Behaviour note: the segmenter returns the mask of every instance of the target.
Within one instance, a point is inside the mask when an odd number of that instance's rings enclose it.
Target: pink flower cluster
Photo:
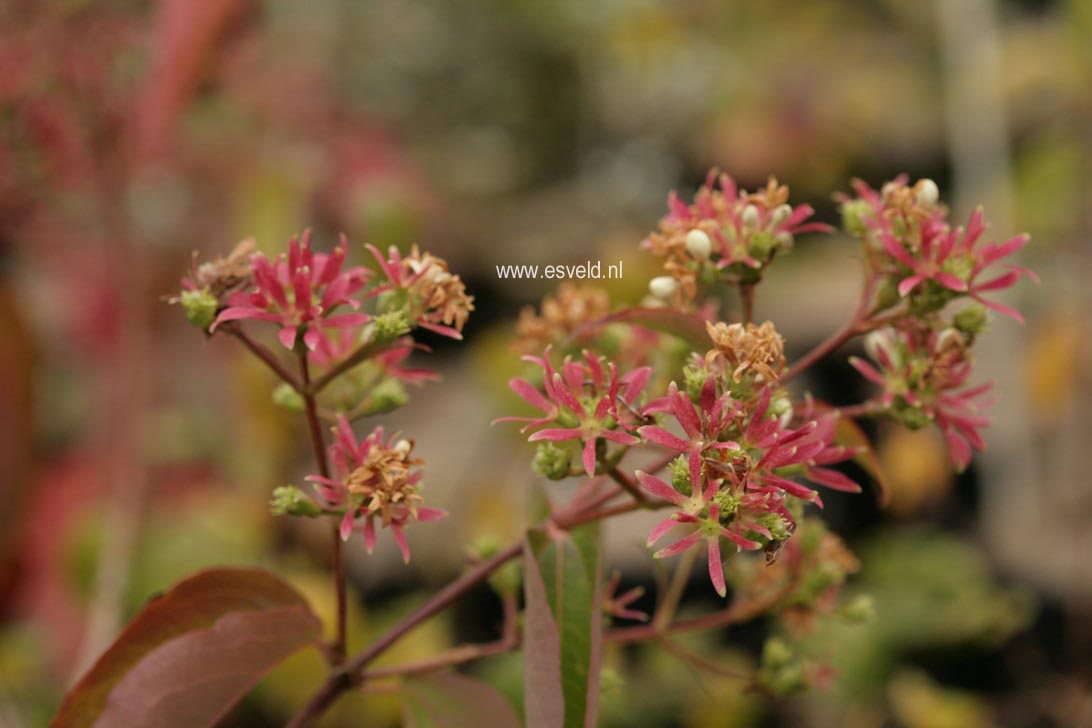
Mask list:
[[[756,269],[768,261],[769,255],[776,246],[790,247],[794,235],[807,232],[831,230],[828,225],[808,221],[815,212],[810,205],[787,205],[788,190],[771,178],[769,186],[754,193],[740,189],[730,175],[712,170],[689,206],[673,190],[668,197],[669,213],[660,221],[660,231],[644,241],[642,246],[655,252],[660,245],[677,243],[680,233],[684,244],[689,233],[695,230],[703,232],[712,243],[709,255],[721,269],[737,263]]]
[[[880,248],[881,254],[876,261],[896,282],[899,296],[941,294],[937,301],[941,305],[954,297],[967,296],[987,307],[1021,322],[1023,317],[1012,308],[985,298],[983,294],[1009,288],[1024,276],[1037,281],[1035,274],[1026,268],[1008,263],[1000,274],[990,270],[996,263],[1020,250],[1030,240],[1026,234],[1016,235],[1001,243],[979,244],[986,229],[981,206],[974,211],[965,227],[951,227],[947,219],[947,210],[935,203],[935,184],[925,179],[912,188],[907,186],[905,176],[885,184],[882,192],[878,192],[859,179],[853,182],[858,201],[865,212],[858,217]]]
[[[233,293],[228,297],[227,307],[219,313],[212,325],[212,330],[226,321],[249,319],[270,321],[281,327],[278,337],[282,345],[290,349],[294,347],[298,336],[302,333],[304,345],[313,350],[319,345],[322,330],[360,326],[369,321],[369,315],[362,313],[331,314],[339,307],[346,304],[355,309],[359,309],[360,301],[351,297],[364,288],[369,272],[360,266],[342,270],[347,252],[347,239],[343,236],[331,254],[314,253],[311,248],[311,230],[306,230],[301,238],[293,237],[290,242],[288,255],[281,254],[271,262],[263,253],[254,253],[250,259],[253,287],[250,291]]]
[[[409,562],[410,554],[403,528],[414,522],[428,522],[438,520],[446,515],[444,511],[422,506],[419,486],[423,473],[418,467],[422,461],[412,457],[413,442],[404,438],[394,442],[394,436],[385,438],[383,427],[376,427],[364,440],[357,441],[349,422],[342,416],[333,430],[335,440],[328,450],[334,469],[334,478],[317,475],[308,476],[326,507],[341,514],[340,534],[345,541],[355,529],[362,531],[366,549],[371,554],[376,544],[376,522],[390,530],[405,560]]]
[[[493,422],[518,421],[526,423],[521,431],[539,427],[528,439],[532,441],[562,442],[575,440],[582,443],[582,462],[587,475],[593,475],[596,470],[598,441],[609,441],[626,447],[640,442],[633,432],[641,420],[634,406],[651,374],[651,367],[639,367],[621,376],[615,364],[585,351],[580,361],[567,357],[557,372],[550,363],[550,351],[548,347],[543,357],[523,356],[524,360],[535,364],[543,369],[543,393],[525,379],[514,378],[509,381],[509,387],[531,405],[543,412],[541,417],[503,417]]]
[[[878,332],[869,338],[867,349],[876,366],[853,356],[849,361],[865,378],[882,388],[880,404],[903,423],[912,427],[920,427],[930,422],[935,423],[945,436],[952,462],[961,471],[969,464],[973,450],[985,450],[986,443],[979,430],[991,423],[983,412],[990,403],[982,398],[993,386],[992,382],[975,386],[966,386],[973,369],[966,335],[952,327],[939,332],[925,326],[908,323]]]
[[[678,524],[693,525],[692,533],[655,553],[656,558],[678,554],[703,541],[706,545],[710,578],[719,594],[726,594],[719,539],[728,538],[738,549],[755,550],[767,546],[786,539],[796,524],[784,501],[786,495],[823,505],[817,492],[786,477],[786,471],[795,471],[808,480],[840,491],[859,492],[861,488],[846,476],[826,466],[848,460],[856,451],[833,443],[838,414],[833,412],[793,428],[769,411],[774,388],[767,386],[749,409],[725,394],[717,396],[716,380],[711,376],[701,390],[698,407],[672,384],[667,398],[651,403],[644,411],[669,413],[690,440],[684,440],[655,425],[639,428],[643,440],[677,451],[687,459],[686,476],[673,478],[673,485],[638,470],[637,479],[650,494],[679,507],[649,533],[650,546]]]

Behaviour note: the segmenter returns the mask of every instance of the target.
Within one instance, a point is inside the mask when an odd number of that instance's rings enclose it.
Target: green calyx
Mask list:
[[[214,322],[219,303],[216,297],[206,288],[183,291],[176,301],[181,304],[188,321],[193,325],[206,331]]]
[[[537,473],[551,480],[560,480],[569,477],[571,456],[568,450],[549,441],[539,442],[532,463],[532,470]]]
[[[300,516],[312,518],[318,517],[323,512],[305,493],[295,486],[282,486],[274,489],[269,505],[271,513],[276,516]]]

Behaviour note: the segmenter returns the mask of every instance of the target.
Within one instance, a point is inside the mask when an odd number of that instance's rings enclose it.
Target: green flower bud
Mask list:
[[[216,297],[206,288],[196,290],[186,290],[176,299],[182,306],[188,321],[193,325],[206,331],[215,319],[219,303]]]
[[[377,316],[374,321],[375,330],[374,340],[377,345],[384,345],[394,341],[410,332],[412,325],[407,311],[403,309],[393,309]]]
[[[783,394],[772,399],[770,403],[770,413],[779,418],[785,415],[791,415],[793,409],[791,401],[787,394]]]
[[[744,208],[741,214],[741,221],[744,228],[754,228],[757,226],[759,218],[759,212],[756,206],[752,204],[748,204]]]
[[[297,487],[288,485],[275,488],[272,495],[269,505],[272,514],[276,516],[302,516],[312,518],[318,517],[321,513],[321,509],[302,491]]]
[[[967,307],[954,316],[953,325],[962,332],[971,336],[975,336],[982,333],[986,330],[988,323],[986,309],[982,305],[976,303]]]
[[[695,364],[692,360],[685,365],[683,370],[684,386],[687,395],[693,400],[698,400],[702,389],[710,374],[709,370],[703,365]]]
[[[862,594],[857,596],[853,599],[841,607],[839,611],[840,615],[845,619],[851,622],[858,623],[865,623],[873,621],[876,615],[876,609],[871,595]]]
[[[407,404],[409,400],[409,395],[402,382],[395,378],[389,377],[382,381],[370,392],[362,410],[362,415],[368,416],[387,413]]]
[[[767,231],[757,231],[751,238],[748,247],[748,251],[752,257],[762,262],[768,261],[774,252],[778,249],[780,244],[778,238],[773,234]]]
[[[892,307],[900,300],[900,296],[898,292],[898,280],[888,275],[882,282],[875,295],[874,311],[882,311]]]
[[[792,206],[783,203],[774,208],[771,213],[770,220],[771,224],[776,227],[787,221],[792,216]]]
[[[561,480],[569,476],[571,457],[569,451],[549,441],[539,442],[532,464],[532,470],[537,473],[552,480]]]
[[[792,659],[792,652],[790,647],[783,641],[776,637],[771,637],[766,642],[763,649],[762,658],[762,663],[763,667],[773,670],[777,670],[787,665]]]
[[[690,496],[692,491],[689,473],[689,464],[688,459],[685,455],[681,455],[670,462],[669,467],[671,474],[671,485],[678,491],[684,495]]]
[[[305,411],[305,402],[303,397],[290,385],[286,383],[282,383],[273,390],[272,397],[274,404],[290,412],[297,413],[301,413]]]
[[[868,231],[868,227],[865,221],[868,217],[874,214],[872,207],[867,201],[856,199],[845,202],[841,205],[842,226],[849,234],[857,236],[864,236]]]

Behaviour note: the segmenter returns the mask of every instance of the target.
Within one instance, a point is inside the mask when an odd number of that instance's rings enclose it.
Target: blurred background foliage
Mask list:
[[[980,365],[1003,386],[989,453],[959,478],[950,477],[942,447],[932,432],[874,431],[893,494],[883,512],[867,497],[830,497],[823,517],[862,559],[850,591],[872,596],[876,619],[864,624],[831,623],[803,645],[837,669],[829,689],[771,703],[736,678],[760,665],[765,622],[693,637],[684,646],[724,669],[701,672],[664,649],[627,647],[606,654],[602,722],[609,726],[1072,726],[1092,724],[1092,528],[1092,492],[1082,449],[1090,436],[1088,323],[1092,194],[1092,3],[1076,0],[827,0],[819,2],[444,0],[319,0],[5,0],[0,13],[0,724],[43,726],[65,689],[148,597],[195,569],[214,564],[264,564],[288,575],[323,615],[331,612],[324,530],[271,518],[264,504],[273,487],[302,479],[309,461],[298,423],[272,405],[270,376],[228,341],[204,340],[160,297],[175,290],[195,248],[210,257],[250,234],[273,253],[305,225],[330,244],[344,230],[362,262],[361,243],[421,245],[448,259],[479,301],[462,346],[432,340],[444,379],[389,419],[412,435],[430,464],[429,494],[453,515],[419,537],[412,566],[403,568],[386,541],[372,559],[351,548],[352,644],[360,645],[458,570],[472,541],[516,538],[527,517],[528,493],[547,486],[528,474],[530,451],[512,432],[489,429],[488,422],[516,405],[502,384],[519,366],[508,344],[519,309],[549,291],[549,282],[498,280],[495,265],[625,261],[626,277],[609,285],[614,301],[637,301],[656,267],[635,246],[663,212],[666,190],[692,191],[714,165],[753,188],[774,173],[829,222],[837,217],[830,194],[858,175],[875,184],[900,172],[935,178],[959,216],[984,200],[997,237],[1027,229],[1034,239],[1026,260],[1045,284],[1018,289],[1028,326],[997,322]],[[835,236],[802,240],[760,289],[757,314],[774,320],[797,355],[842,323],[858,284],[852,244]],[[392,663],[420,657],[456,640],[490,639],[501,617],[497,599],[484,587],[390,651]],[[309,652],[276,669],[227,721],[229,725],[278,725],[320,680],[320,658]],[[606,529],[612,564],[652,594],[657,578],[641,544],[646,525],[636,517]],[[392,692],[346,697],[324,725],[386,725],[400,722],[403,700]],[[833,402],[859,401],[864,391],[841,356],[817,369],[806,385]],[[502,656],[472,667],[520,705],[519,656]],[[698,586],[687,591],[686,611],[714,606]]]

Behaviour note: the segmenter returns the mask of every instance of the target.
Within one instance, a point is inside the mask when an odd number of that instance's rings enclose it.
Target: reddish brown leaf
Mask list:
[[[175,585],[165,594],[150,601],[66,697],[51,726],[58,727],[157,725],[167,728],[211,725],[236,703],[269,669],[291,654],[321,638],[321,624],[298,593],[278,576],[257,569],[225,568],[203,571]]]

